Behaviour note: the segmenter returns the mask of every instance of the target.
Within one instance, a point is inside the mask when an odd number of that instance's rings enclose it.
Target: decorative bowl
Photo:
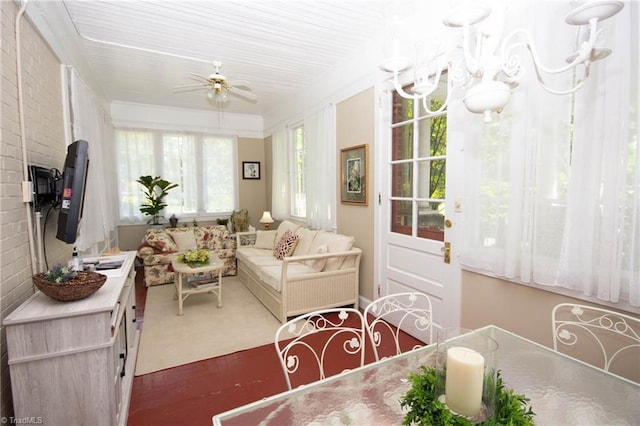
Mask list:
[[[96,272],[77,272],[78,276],[63,283],[50,282],[44,278],[44,273],[35,274],[32,278],[34,283],[38,289],[48,296],[59,301],[73,301],[85,298],[93,294],[106,282],[107,276]]]

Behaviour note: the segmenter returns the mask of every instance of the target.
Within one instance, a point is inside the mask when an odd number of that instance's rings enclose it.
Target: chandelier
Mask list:
[[[485,123],[491,121],[491,111],[501,112],[508,102],[513,88],[517,87],[523,74],[522,60],[518,52],[524,48],[529,52],[534,66],[537,80],[543,89],[555,95],[564,95],[574,93],[582,87],[589,76],[591,64],[610,55],[610,49],[595,45],[599,34],[598,23],[616,15],[623,7],[623,1],[599,0],[581,5],[567,14],[564,20],[567,24],[578,27],[578,37],[586,40],[579,43],[578,50],[567,57],[564,65],[554,68],[548,67],[541,62],[530,33],[526,29],[518,28],[499,41],[496,32],[491,27],[477,28],[477,24],[485,20],[493,11],[490,7],[478,2],[459,5],[444,17],[443,24],[448,27],[462,29],[460,46],[442,51],[437,39],[417,43],[415,65],[402,50],[403,46],[399,35],[402,27],[399,18],[395,15],[388,23],[385,57],[380,69],[393,74],[392,81],[394,88],[401,97],[421,102],[427,114],[433,115],[444,111],[448,104],[454,85],[465,90],[463,100],[466,107],[470,112],[483,114]],[[552,89],[545,80],[551,75],[572,71],[579,72],[578,66],[582,71],[573,86],[562,90]],[[427,98],[438,89],[441,77],[446,71],[447,77],[447,94],[444,103],[436,110],[430,110]],[[413,67],[414,74],[411,91],[405,91],[400,82],[400,74]]]

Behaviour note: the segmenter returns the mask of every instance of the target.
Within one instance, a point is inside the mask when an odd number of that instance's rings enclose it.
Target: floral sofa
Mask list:
[[[144,268],[145,285],[150,286],[170,283],[174,282],[174,274],[171,262],[179,253],[195,249],[206,249],[217,255],[225,264],[223,276],[236,275],[236,263],[235,258],[236,242],[226,226],[220,225],[157,229],[153,228],[147,230],[141,244],[138,249],[137,254]]]
[[[290,317],[326,308],[348,306],[357,307],[359,291],[359,265],[361,257],[361,250],[353,246],[355,238],[319,230],[311,230],[283,220],[277,230],[236,233],[237,243],[236,255],[238,267],[238,278],[272,313],[282,324]]]

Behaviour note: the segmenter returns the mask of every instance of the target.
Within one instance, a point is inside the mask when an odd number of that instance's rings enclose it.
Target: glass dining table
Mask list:
[[[499,345],[494,365],[500,370],[506,387],[528,397],[535,413],[534,422],[541,425],[638,425],[640,421],[640,385],[581,362],[495,326],[487,326],[474,331],[492,337]],[[431,345],[391,358],[385,359],[322,381],[312,383],[214,416],[212,424],[225,426],[236,425],[401,425],[404,415],[399,400],[412,387],[407,378],[409,373],[418,372],[421,365],[432,365],[436,345]]]

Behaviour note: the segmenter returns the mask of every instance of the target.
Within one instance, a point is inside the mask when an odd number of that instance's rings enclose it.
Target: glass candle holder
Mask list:
[[[436,388],[438,399],[446,404],[450,411],[457,415],[464,417],[474,423],[479,423],[495,415],[496,379],[495,353],[498,348],[497,342],[485,334],[468,329],[456,328],[444,328],[438,332],[437,337],[436,364],[437,378]]]

